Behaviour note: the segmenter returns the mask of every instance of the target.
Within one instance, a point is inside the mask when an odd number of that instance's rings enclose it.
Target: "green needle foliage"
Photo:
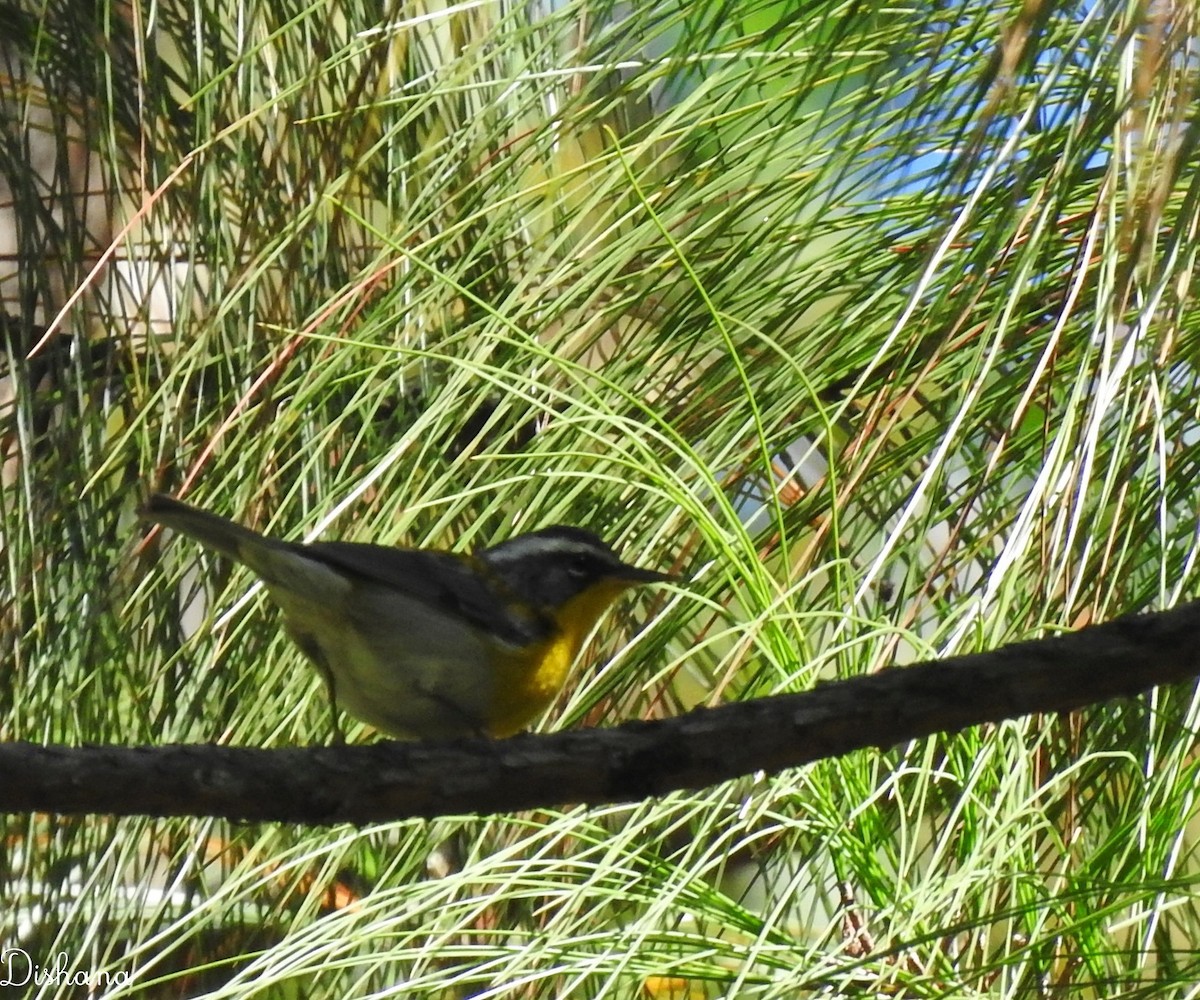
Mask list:
[[[0,737],[71,744],[201,742],[280,746],[329,740],[323,691],[247,573],[133,522],[140,494],[162,488],[279,535],[470,549],[555,521],[592,527],[637,563],[681,572],[688,584],[628,601],[607,618],[545,727],[600,725],[788,691],[921,658],[978,650],[1196,596],[1198,316],[1190,295],[1200,216],[1195,15],[1184,4],[1042,3],[893,5],[759,0],[509,2],[38,4],[0,1],[0,99],[5,379],[0,397]],[[320,830],[211,822],[8,816],[0,859],[0,942],[48,970],[31,995],[120,997],[1182,997],[1200,976],[1193,742],[1200,705],[1191,689],[1166,691],[1066,718],[1032,718],[627,806]]]

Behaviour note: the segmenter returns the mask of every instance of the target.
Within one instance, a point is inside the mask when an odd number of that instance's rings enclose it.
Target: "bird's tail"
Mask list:
[[[221,516],[195,507],[161,494],[154,494],[138,511],[138,516],[143,520],[160,524],[186,535],[205,546],[240,562],[252,564],[257,562],[253,555],[265,546],[271,546],[271,541],[260,534]]]

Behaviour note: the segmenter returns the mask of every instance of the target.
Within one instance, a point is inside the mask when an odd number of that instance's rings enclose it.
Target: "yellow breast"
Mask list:
[[[520,648],[506,647],[495,655],[496,675],[495,693],[488,723],[488,732],[495,737],[509,736],[522,730],[546,708],[563,687],[570,669],[584,641],[602,615],[629,585],[621,581],[602,581],[564,604],[554,615],[557,630],[553,635],[533,645]]]

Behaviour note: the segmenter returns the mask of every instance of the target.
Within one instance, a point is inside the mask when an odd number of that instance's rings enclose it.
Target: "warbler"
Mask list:
[[[521,535],[471,555],[347,542],[294,543],[270,538],[227,519],[163,495],[153,495],[139,511],[140,518],[167,526],[248,567],[259,577],[283,614],[286,631],[317,669],[328,688],[336,738],[341,739],[337,707],[386,734],[407,739],[443,739],[476,735],[503,737],[524,729],[559,693],[586,636],[617,597],[631,587],[674,580],[671,575],[626,564],[597,535],[580,528],[557,525]]]

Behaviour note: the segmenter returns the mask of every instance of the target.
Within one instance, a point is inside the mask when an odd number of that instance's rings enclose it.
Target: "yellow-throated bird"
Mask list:
[[[525,728],[559,692],[586,636],[613,601],[630,586],[672,580],[670,575],[625,564],[601,538],[577,527],[554,526],[516,537],[473,555],[342,542],[295,543],[269,538],[222,517],[158,494],[139,509],[140,518],[167,526],[247,566],[260,577],[283,613],[288,633],[322,674],[333,705],[393,737],[432,739],[473,735],[506,736]]]

